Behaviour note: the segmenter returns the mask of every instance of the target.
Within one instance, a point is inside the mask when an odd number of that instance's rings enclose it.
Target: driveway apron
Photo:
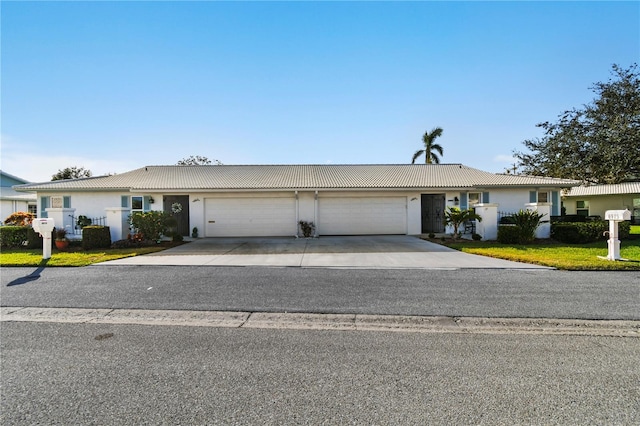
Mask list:
[[[550,269],[542,266],[509,261],[464,253],[459,251],[412,236],[325,236],[311,239],[295,238],[204,238],[173,248],[152,254],[127,258],[102,263],[99,265],[110,265],[243,266],[299,267],[386,269],[402,268],[429,269],[495,268],[500,269]]]

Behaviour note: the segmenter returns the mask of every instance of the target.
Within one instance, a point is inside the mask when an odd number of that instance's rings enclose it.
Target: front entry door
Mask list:
[[[163,210],[174,217],[177,222],[177,228],[176,230],[179,235],[186,236],[190,236],[189,215],[189,195],[172,195],[170,196],[165,196],[163,203]],[[182,210],[178,212],[174,212],[174,210]],[[176,208],[173,208],[174,204]]]
[[[422,225],[422,234],[435,233],[441,233],[445,231],[444,211],[445,207],[445,196],[440,194],[421,194],[421,201]]]

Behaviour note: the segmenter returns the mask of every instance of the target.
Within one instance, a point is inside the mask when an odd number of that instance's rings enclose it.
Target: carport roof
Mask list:
[[[171,191],[204,190],[283,190],[306,189],[392,189],[451,188],[530,187],[572,187],[580,183],[573,180],[505,174],[495,174],[458,164],[403,164],[399,165],[257,165],[149,166],[116,175],[27,184],[13,187],[20,191],[101,191],[124,190],[130,191],[161,190]]]

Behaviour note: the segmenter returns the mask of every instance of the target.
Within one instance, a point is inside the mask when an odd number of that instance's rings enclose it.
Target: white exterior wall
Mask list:
[[[4,222],[5,219],[12,214],[19,211],[24,212],[28,212],[28,208],[29,204],[35,204],[35,202],[30,203],[25,201],[11,200],[0,200],[0,222]]]
[[[461,193],[472,192],[482,192],[482,190],[451,190],[447,191],[433,190],[385,191],[351,190],[339,191],[335,190],[327,191],[318,190],[317,199],[315,190],[297,190],[296,220],[313,221],[317,229],[319,225],[319,199],[326,197],[340,198],[367,197],[406,197],[406,235],[420,235],[422,228],[421,194],[441,194],[445,196],[445,207],[461,206]],[[148,205],[151,210],[163,210],[163,193],[106,192],[37,193],[38,205],[42,196],[69,196],[74,216],[84,215],[88,217],[107,217],[107,209],[120,212],[118,228],[122,228],[122,232],[127,231],[121,223],[123,215],[128,216],[128,209],[125,213],[121,205],[121,196],[128,196],[130,209],[132,196],[153,197],[155,202]],[[294,189],[289,191],[235,192],[196,192],[189,195],[189,212],[190,230],[197,226],[199,237],[204,237],[206,228],[205,199],[215,197],[219,198],[258,197],[262,198],[277,197],[296,197]],[[529,202],[529,192],[536,188],[505,189],[493,188],[483,192],[489,192],[489,202],[497,207],[497,211],[515,212],[526,207]],[[608,205],[605,209],[617,209],[625,207]],[[447,227],[446,232],[453,232],[452,227]],[[630,208],[634,197],[629,196]],[[42,212],[40,204],[38,211]]]
[[[488,191],[490,195],[489,203],[493,204],[497,204],[497,208],[499,212],[504,212],[515,213],[522,209],[522,210],[526,209],[525,205],[530,203],[529,194],[530,190],[535,190],[535,188],[513,189],[493,189],[493,188]]]

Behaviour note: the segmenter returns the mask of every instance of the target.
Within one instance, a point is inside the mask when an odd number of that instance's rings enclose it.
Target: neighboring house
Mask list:
[[[21,185],[29,182],[0,170],[0,222],[4,222],[5,219],[13,213],[20,211],[37,214],[37,200],[36,195],[22,192],[15,191],[12,187],[16,185]]]
[[[195,227],[200,237],[253,236],[299,236],[298,221],[315,222],[317,235],[421,234],[446,232],[444,214],[446,206],[457,206],[463,209],[473,206],[484,219],[476,231],[486,239],[495,239],[497,234],[498,211],[514,212],[526,208],[535,209],[548,215],[560,215],[560,190],[580,184],[571,180],[490,173],[458,164],[407,165],[274,165],[150,166],[115,175],[20,185],[15,190],[37,192],[40,216],[54,217],[57,227],[61,220],[65,227],[73,227],[71,216],[105,217],[114,240],[127,237],[129,213],[153,210],[182,210],[176,216],[181,234],[189,236]],[[548,236],[548,226],[542,229],[542,236]]]
[[[628,209],[632,214],[632,222],[636,223],[640,223],[640,181],[636,182],[628,182],[617,184],[599,185],[579,186],[571,188],[563,193],[563,206],[567,215],[598,216],[604,218],[606,210],[621,210]]]

